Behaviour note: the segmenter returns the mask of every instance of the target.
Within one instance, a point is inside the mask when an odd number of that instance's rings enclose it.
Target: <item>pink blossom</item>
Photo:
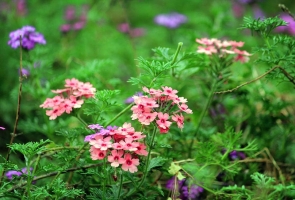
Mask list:
[[[51,117],[50,118],[51,120],[55,119],[59,116],[65,112],[69,114],[72,112],[73,108],[80,108],[84,102],[83,98],[81,97],[87,98],[94,97],[94,96],[96,89],[92,87],[92,86],[89,82],[85,83],[81,82],[74,78],[70,79],[66,79],[65,82],[65,89],[62,89],[52,90],[53,93],[58,94],[58,95],[52,98],[48,98],[44,101],[45,102],[39,106],[42,108],[46,108],[51,109],[46,111],[46,114]]]
[[[122,150],[116,151],[118,150],[112,150],[111,153],[112,154],[108,156],[108,162],[110,162],[112,167],[118,167],[120,163],[124,163],[125,160],[122,157],[124,153],[124,151]]]
[[[172,116],[172,120],[176,122],[178,126],[178,127],[182,129],[183,127],[184,121],[184,117],[180,114],[181,115],[175,114]]]
[[[170,87],[164,86],[166,87],[162,87],[163,91],[163,95],[164,94],[171,97],[175,97],[178,95],[175,95],[179,92],[178,91],[173,89]]]
[[[107,150],[107,149],[112,147],[111,137],[105,137],[107,138],[96,140],[95,140],[90,141],[90,144],[94,146],[94,147],[103,151]]]
[[[91,146],[90,148],[90,152],[92,160],[100,160],[104,159],[106,155],[106,151],[103,151],[94,147],[95,146]]]
[[[125,153],[124,160],[119,163],[122,164],[122,168],[124,171],[128,171],[132,173],[133,173],[138,171],[137,167],[139,164],[139,159],[132,158],[131,154],[127,153],[126,155]]]
[[[159,125],[158,126],[164,129],[169,128],[172,122],[168,121],[169,117],[170,116],[166,113],[163,114],[161,111],[159,114],[158,112],[158,118],[160,119],[155,122]]]
[[[125,138],[124,142],[123,140],[119,142],[123,147],[124,150],[132,151],[136,151],[138,146],[139,146],[139,143],[138,142],[134,142],[132,138]]]
[[[138,146],[136,151],[135,152],[136,154],[141,155],[147,156],[148,154],[148,152],[144,149],[146,149],[146,145],[142,143],[141,142],[139,146]]]
[[[145,125],[149,125],[150,123],[154,121],[157,116],[158,113],[156,112],[152,112],[154,113],[146,113],[139,115],[138,119],[141,124]]]
[[[188,108],[189,107],[185,104],[183,103],[179,105],[179,108],[184,112],[189,113],[187,114],[192,114],[192,110]]]

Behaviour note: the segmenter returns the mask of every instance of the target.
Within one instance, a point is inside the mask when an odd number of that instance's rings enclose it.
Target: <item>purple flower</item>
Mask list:
[[[145,29],[141,28],[133,28],[135,29],[130,28],[129,24],[127,23],[121,23],[123,24],[119,24],[117,27],[117,28],[120,32],[128,34],[132,37],[139,37],[145,34]]]
[[[275,29],[276,32],[285,32],[291,35],[295,35],[295,22],[294,20],[290,15],[286,14],[282,14],[281,13],[280,18],[289,24],[286,26],[280,26]]]
[[[190,187],[186,186],[183,186],[181,189],[181,194],[180,198],[183,200],[194,199],[200,195],[204,190],[203,188],[196,185],[191,185]]]
[[[171,191],[173,190],[177,190],[180,194],[179,198],[183,200],[196,199],[204,190],[203,188],[193,184],[191,185],[186,185],[186,179],[180,180],[177,179],[178,178],[174,176],[166,182],[166,188]],[[179,184],[175,184],[176,179],[178,183]]]
[[[22,76],[29,76],[30,74],[29,70],[24,68],[22,68],[21,73],[22,71]],[[19,71],[20,73],[20,70]]]
[[[166,188],[169,190],[175,190],[175,189],[177,190],[183,186],[185,181],[185,179],[181,180],[178,180],[178,178],[174,176],[166,182]],[[176,179],[178,184],[175,184],[175,183]]]
[[[134,101],[133,97],[128,97],[125,101],[126,104],[130,104],[134,102]],[[143,95],[143,93],[142,92],[138,92],[133,96],[138,96],[139,97]]]
[[[5,128],[4,127],[0,127],[0,129],[5,130]]]
[[[97,129],[98,130],[99,130],[104,127],[98,124],[90,124],[92,125],[88,125],[88,129],[89,128],[93,130]]]
[[[160,25],[173,29],[179,27],[179,26],[187,21],[187,17],[181,14],[174,12],[172,13],[166,14],[162,14],[158,15],[154,18],[154,22],[159,25]]]
[[[234,160],[241,159],[242,160],[246,158],[246,156],[243,152],[239,152],[235,150],[229,153],[229,158],[230,160]]]
[[[89,9],[87,5],[84,5],[81,9],[81,13],[79,17],[78,16],[76,17],[77,10],[76,9],[74,6],[68,6],[65,11],[65,15],[64,17],[66,22],[67,23],[60,26],[60,31],[62,31],[64,33],[68,32],[72,30],[77,31],[83,29],[86,23],[87,19],[87,15],[88,9]]]
[[[21,171],[11,170],[7,172],[6,172],[5,176],[10,180],[14,179],[13,178],[13,176],[21,176],[23,174],[27,174],[27,168],[23,168]],[[32,167],[31,167],[30,168],[31,173],[33,169]]]
[[[97,137],[98,133],[94,133],[96,134],[93,134],[85,136],[84,141],[84,142],[88,142],[95,138],[96,135]]]
[[[31,26],[24,26],[22,28],[12,32],[9,34],[10,40],[8,41],[8,45],[9,45],[13,48],[18,48],[20,45],[20,39],[22,36],[22,47],[25,49],[30,50],[34,48],[36,43],[42,44],[46,44],[46,40],[45,40],[43,35],[37,32],[35,32],[35,28]]]

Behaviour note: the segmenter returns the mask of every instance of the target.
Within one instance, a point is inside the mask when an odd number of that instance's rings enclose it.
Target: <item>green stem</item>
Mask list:
[[[180,42],[179,41],[177,49],[174,55],[173,59],[171,63],[171,66],[173,66],[176,62],[178,55],[183,45],[183,44],[184,43]],[[175,76],[174,67],[172,67],[172,76],[174,77]]]
[[[215,80],[212,85],[209,95],[208,99],[204,108],[202,111],[197,124],[196,130],[193,135],[191,142],[189,146],[188,152],[188,156],[190,159],[191,155],[193,146],[200,128],[200,126],[205,115],[212,101],[212,99],[214,95],[215,90],[217,86],[217,80]]]
[[[76,116],[79,121],[84,125],[87,127],[89,125],[81,118],[80,114],[77,114]]]
[[[155,125],[154,127],[154,131],[153,129],[152,137],[149,147],[148,155],[146,161],[144,173],[140,183],[136,186],[138,187],[132,189],[126,196],[130,196],[131,195],[135,192],[141,187],[145,180],[147,176],[149,164],[150,163],[151,153],[155,137],[157,131],[157,127]]]
[[[111,124],[112,123],[127,111],[135,104],[131,104],[128,106],[123,110],[119,113],[112,119],[106,124],[105,123],[105,127]]]
[[[122,188],[123,182],[123,178],[122,171],[120,171],[120,184],[117,198],[119,200],[120,198]]]
[[[104,158],[103,161],[103,168],[104,176],[105,176],[103,180],[103,199],[106,199],[106,185],[107,175],[106,171],[107,173],[106,166],[106,158]]]

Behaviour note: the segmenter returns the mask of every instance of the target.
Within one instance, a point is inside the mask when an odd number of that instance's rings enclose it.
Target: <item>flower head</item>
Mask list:
[[[74,79],[66,79],[65,89],[52,90],[53,94],[54,93],[59,95],[52,98],[47,98],[44,103],[39,106],[42,108],[47,108],[50,110],[46,110],[46,115],[48,115],[50,120],[56,119],[56,118],[64,113],[70,114],[74,108],[80,108],[84,102],[85,101],[81,98],[89,98],[94,97],[96,90],[89,82],[85,83],[81,82],[76,79],[72,78]],[[89,125],[91,130],[92,129],[98,129],[103,128],[98,125]]]
[[[215,38],[210,39],[206,38],[201,38],[203,39],[196,39],[196,42],[200,44],[198,47],[197,53],[200,53],[210,55],[208,56],[216,55],[221,58],[229,57],[232,56],[233,61],[239,61],[243,63],[248,61],[251,54],[246,51],[238,49],[244,45],[244,42],[228,41],[224,40],[224,41],[219,40]]]
[[[24,26],[22,28],[12,32],[9,35],[10,40],[8,42],[8,46],[9,44],[12,48],[16,48],[20,46],[20,40],[22,40],[22,47],[25,49],[30,50],[34,48],[36,43],[42,44],[46,44],[46,40],[45,40],[43,35],[35,31],[35,28],[31,26]]]
[[[173,29],[179,27],[179,26],[187,21],[187,17],[179,13],[175,12],[167,14],[163,14],[157,15],[154,19],[155,23],[159,25],[160,25]]]

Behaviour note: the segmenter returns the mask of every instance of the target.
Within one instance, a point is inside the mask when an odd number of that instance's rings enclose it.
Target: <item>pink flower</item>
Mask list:
[[[59,116],[64,112],[68,113],[69,114],[72,112],[73,108],[80,108],[84,101],[81,97],[88,98],[93,97],[95,93],[96,89],[92,87],[92,86],[89,82],[85,83],[81,82],[74,78],[70,79],[66,79],[65,82],[65,89],[61,89],[53,90],[51,91],[59,95],[52,98],[53,99],[47,98],[44,103],[39,106],[42,108],[48,108],[52,110],[47,110],[46,113],[50,118],[51,120],[56,119],[58,115]]]
[[[63,114],[64,110],[57,106],[56,106],[51,110],[46,110],[46,115],[50,117],[49,119],[52,120],[56,119],[56,118],[62,114]]]
[[[118,133],[119,131],[121,135],[126,135],[130,134],[131,136],[135,131],[134,129],[131,125],[131,123],[124,123],[123,126],[118,128]]]
[[[176,122],[178,126],[178,127],[182,129],[184,124],[184,117],[180,114],[181,115],[175,114],[172,116],[172,120]]]
[[[144,149],[146,149],[146,145],[142,143],[139,143],[141,144],[137,147],[137,151],[135,151],[136,154],[146,156],[148,155],[148,152]]]
[[[136,172],[138,171],[137,167],[139,164],[139,159],[135,159],[135,157],[133,160],[131,154],[127,153],[126,155],[125,153],[124,160],[123,160],[119,163],[122,164],[122,168],[124,171],[128,171],[132,173]]]
[[[90,143],[92,145],[96,148],[101,150],[104,151],[108,149],[108,148],[112,148],[112,142],[110,141],[111,139],[111,137],[105,137],[107,138],[96,140],[91,140]]]
[[[78,79],[73,78],[71,79],[66,79],[65,82],[66,82],[65,87],[68,87],[73,89],[74,90],[78,89],[78,88],[80,81],[76,80]]]
[[[124,142],[123,140],[119,142],[123,147],[124,150],[132,151],[136,151],[138,146],[139,146],[139,143],[137,142],[133,142],[133,139],[131,138],[125,138]]]
[[[0,129],[5,130],[5,128],[4,127],[0,127]]]
[[[170,97],[175,97],[178,95],[175,95],[179,92],[178,91],[173,89],[170,87],[164,86],[166,87],[162,87],[163,91],[163,95],[164,94]]]
[[[112,167],[118,167],[120,163],[124,163],[125,160],[122,157],[124,153],[124,151],[122,150],[116,151],[118,150],[113,150],[112,149],[111,154],[113,154],[108,156],[108,160],[111,164]]]
[[[158,126],[164,129],[169,128],[172,122],[168,121],[169,117],[170,116],[166,113],[163,114],[161,111],[159,114],[158,112],[158,118],[160,119],[155,122],[159,125]]]
[[[157,116],[157,112],[152,112],[154,113],[145,113],[138,116],[139,123],[140,122],[142,122],[140,123],[144,125],[148,125],[153,121],[154,121]]]
[[[179,105],[180,111],[181,109],[184,113],[185,112],[189,114],[192,114],[192,110],[188,108],[188,106],[186,104],[182,103],[183,104]]]
[[[90,148],[90,152],[92,160],[100,160],[104,159],[106,155],[106,151],[103,151],[94,147],[95,146],[91,146]]]

